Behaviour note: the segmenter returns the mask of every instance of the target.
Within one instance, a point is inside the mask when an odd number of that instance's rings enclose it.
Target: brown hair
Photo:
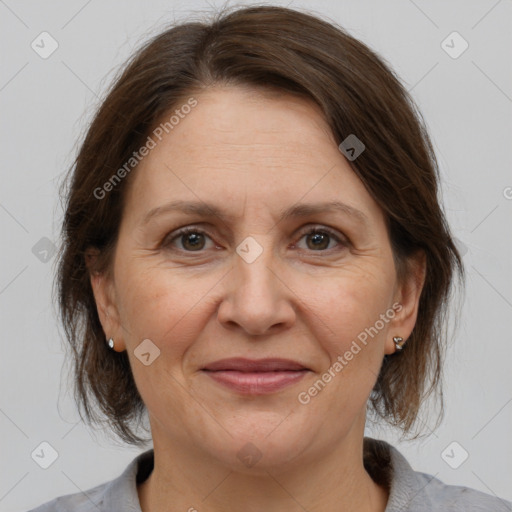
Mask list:
[[[145,44],[130,60],[116,79],[90,125],[69,175],[62,234],[63,238],[57,279],[60,313],[73,354],[76,399],[88,423],[106,421],[122,440],[137,445],[147,441],[137,435],[135,423],[144,418],[145,407],[135,384],[126,352],[118,353],[109,350],[99,319],[85,259],[86,248],[93,247],[100,251],[95,270],[109,273],[123,210],[123,203],[131,175],[119,182],[99,200],[96,193],[146,140],[151,131],[163,117],[194,92],[218,84],[241,85],[303,95],[320,106],[336,140],[340,143],[350,134],[355,134],[367,148],[350,166],[385,213],[399,280],[407,273],[407,259],[420,249],[426,254],[426,280],[421,294],[417,322],[403,352],[385,357],[369,402],[377,414],[408,433],[416,420],[421,402],[434,391],[439,391],[446,308],[448,303],[455,269],[462,281],[464,272],[460,256],[453,242],[438,199],[439,172],[433,148],[422,118],[411,97],[381,57],[336,25],[309,14],[281,7],[257,6],[221,12],[208,22],[189,22],[169,28]]]

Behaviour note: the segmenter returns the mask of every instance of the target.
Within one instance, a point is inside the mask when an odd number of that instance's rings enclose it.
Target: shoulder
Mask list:
[[[372,477],[379,483],[385,483],[390,493],[387,507],[385,512],[429,512],[434,510],[438,512],[512,512],[512,503],[494,496],[463,486],[448,485],[431,475],[414,471],[403,455],[395,448],[384,441],[369,438],[365,438],[365,464]]]
[[[106,489],[111,482],[107,482],[82,493],[82,492],[67,495],[56,498],[33,509],[27,512],[98,512],[98,509],[103,511],[104,498]]]
[[[424,486],[422,491],[414,501],[419,503],[422,499],[424,504],[427,500],[430,508],[414,508],[419,512],[425,510],[434,510],[454,512],[512,512],[512,503],[495,496],[466,487],[446,484],[431,475],[419,472],[415,472],[416,480]]]
[[[120,476],[112,480],[85,491],[58,497],[27,512],[111,512],[117,510],[140,512],[140,507],[136,485],[146,479],[153,469],[154,453],[152,449],[140,454],[132,460]]]

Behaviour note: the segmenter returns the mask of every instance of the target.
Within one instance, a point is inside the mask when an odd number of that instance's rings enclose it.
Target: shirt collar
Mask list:
[[[379,483],[384,483],[388,487],[389,497],[385,512],[403,512],[410,509],[413,504],[421,503],[422,510],[435,510],[430,507],[431,502],[430,495],[426,488],[434,477],[416,472],[401,453],[387,442],[370,438],[364,438],[365,465],[372,478]]]
[[[120,510],[132,512],[142,512],[140,506],[137,489],[137,484],[145,480],[152,471],[154,463],[154,449],[149,449],[134,458],[119,477],[108,483],[105,492],[104,500],[102,505],[101,512],[105,511]]]

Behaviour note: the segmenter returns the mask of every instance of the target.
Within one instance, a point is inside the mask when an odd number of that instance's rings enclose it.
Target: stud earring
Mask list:
[[[405,343],[404,339],[402,337],[396,336],[392,338],[395,345],[395,347],[397,351],[401,351],[402,350]]]
[[[109,349],[114,349],[114,342],[113,338],[109,338],[107,342],[109,347],[111,348]]]

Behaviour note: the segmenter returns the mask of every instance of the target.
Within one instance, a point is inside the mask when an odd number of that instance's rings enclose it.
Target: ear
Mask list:
[[[89,270],[91,286],[93,291],[99,318],[106,338],[105,344],[109,338],[113,338],[115,343],[114,350],[120,352],[126,349],[123,334],[121,327],[119,313],[116,301],[115,290],[112,281],[106,273],[95,270],[96,263],[99,255],[99,250],[91,247],[86,249],[85,255],[86,265]]]
[[[395,317],[391,320],[389,328],[389,339],[386,339],[385,346],[385,354],[392,354],[397,350],[393,341],[394,336],[402,337],[405,342],[411,334],[416,323],[419,306],[419,301],[424,284],[426,275],[426,256],[423,250],[418,250],[414,255],[408,258],[406,275],[401,282],[397,283],[394,296],[395,297],[394,304],[401,304],[401,308],[394,308],[396,312]]]

